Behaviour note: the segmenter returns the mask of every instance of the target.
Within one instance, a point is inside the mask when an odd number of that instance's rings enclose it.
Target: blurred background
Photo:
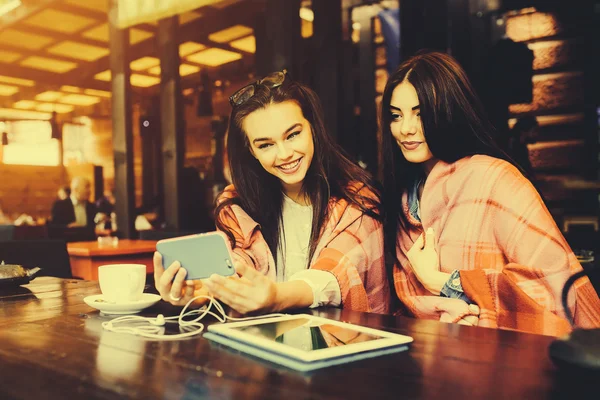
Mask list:
[[[91,183],[90,202],[113,205],[112,232],[123,238],[138,238],[140,231],[197,232],[214,229],[211,213],[215,195],[228,183],[224,143],[230,107],[227,98],[241,86],[269,72],[287,68],[292,77],[313,86],[322,99],[330,133],[354,160],[376,175],[380,174],[378,103],[390,70],[422,48],[452,53],[467,70],[497,128],[497,141],[530,173],[559,226],[576,247],[589,248],[598,231],[599,197],[599,30],[600,0],[517,0],[160,0],[0,0],[0,177],[1,223],[17,227],[11,236],[25,239],[46,236],[58,190],[69,185],[74,177],[86,177]]]

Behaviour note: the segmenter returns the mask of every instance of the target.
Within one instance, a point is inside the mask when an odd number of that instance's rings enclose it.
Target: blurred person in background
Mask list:
[[[71,190],[69,186],[63,186],[59,188],[57,192],[57,196],[58,200],[63,200],[67,199],[70,195],[71,194]]]
[[[74,177],[70,184],[71,193],[69,197],[63,200],[57,200],[52,207],[52,212],[51,223],[55,225],[61,225],[69,227],[94,227],[94,218],[96,214],[96,206],[88,200],[91,194],[91,183],[86,177]]]

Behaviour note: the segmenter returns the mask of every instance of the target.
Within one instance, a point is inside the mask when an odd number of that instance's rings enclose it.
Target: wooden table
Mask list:
[[[152,260],[156,247],[156,241],[152,240],[137,240],[121,239],[116,246],[108,245],[104,246],[100,246],[97,241],[68,243],[67,246],[70,259],[71,268],[73,276],[89,280],[98,280],[98,267],[102,265],[124,263],[144,264],[147,268],[147,273],[153,273],[153,264]]]
[[[521,399],[598,398],[598,381],[585,377],[572,377],[557,369],[549,359],[547,350],[551,337],[397,317],[328,309],[314,314],[413,336],[415,341],[409,351],[334,367],[307,374],[303,374],[238,353],[199,337],[176,341],[160,341],[104,331],[100,323],[109,319],[86,305],[82,298],[100,292],[96,282],[45,278],[36,278],[31,284],[15,290],[0,291],[0,399],[209,399],[331,399],[415,398],[430,399]],[[175,315],[179,310],[162,302],[144,312],[145,315]]]

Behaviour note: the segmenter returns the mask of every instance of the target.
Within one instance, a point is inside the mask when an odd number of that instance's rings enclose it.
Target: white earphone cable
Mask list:
[[[193,298],[185,305],[179,315],[166,317],[160,314],[155,317],[145,317],[133,315],[118,317],[102,323],[103,329],[113,332],[131,334],[159,340],[172,340],[190,337],[201,333],[204,329],[204,325],[200,322],[206,315],[210,315],[216,318],[219,322],[223,323],[227,321],[242,321],[260,318],[266,318],[287,315],[278,313],[253,317],[235,318],[226,315],[225,311],[220,303],[210,296],[201,295]],[[166,323],[174,323],[177,322],[181,330],[191,330],[183,333],[169,335],[165,335],[164,332]],[[196,310],[186,311],[193,302],[201,298],[208,299],[209,303]],[[114,325],[129,322],[130,326],[116,326]],[[150,325],[130,324],[136,322],[140,323],[145,322]],[[198,316],[191,320],[184,319],[193,316]],[[211,311],[214,306],[215,312]]]

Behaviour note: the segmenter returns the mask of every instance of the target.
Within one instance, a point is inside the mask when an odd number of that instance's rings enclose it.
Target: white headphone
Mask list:
[[[155,339],[166,340],[172,340],[190,337],[201,333],[204,329],[204,325],[200,321],[207,315],[212,315],[221,323],[228,321],[240,321],[281,316],[286,314],[272,314],[255,317],[235,318],[227,316],[221,304],[210,296],[201,295],[193,298],[186,304],[179,315],[166,317],[162,313],[154,317],[146,317],[131,315],[119,317],[102,323],[103,329],[113,332],[131,334]],[[165,327],[166,323],[173,323],[178,322],[180,330],[187,330],[188,332],[170,335],[164,335]],[[209,303],[196,310],[186,311],[195,300],[201,298],[208,299]],[[115,326],[115,324],[125,323],[130,322],[129,326]],[[130,324],[136,322],[145,322],[151,325]],[[199,316],[192,320],[185,320],[184,318],[192,316]],[[216,312],[209,311],[214,306]]]

